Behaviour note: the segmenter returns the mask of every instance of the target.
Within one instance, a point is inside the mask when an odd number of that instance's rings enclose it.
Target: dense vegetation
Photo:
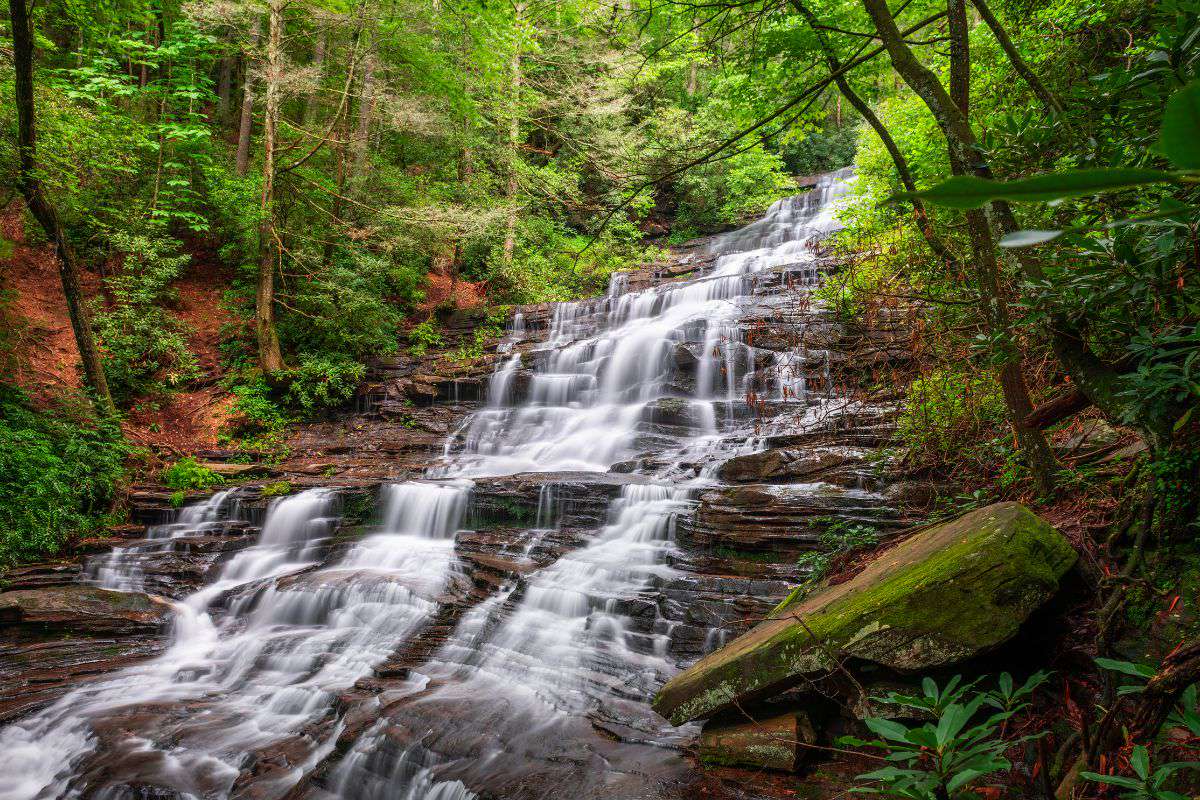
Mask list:
[[[836,245],[847,264],[818,293],[851,326],[899,308],[912,320],[918,376],[875,375],[882,392],[903,384],[897,461],[956,488],[945,500],[954,510],[1003,496],[1079,510],[1103,532],[1079,546],[1090,552],[1096,601],[1084,629],[1102,657],[1119,641],[1157,661],[1181,643],[1197,613],[1200,397],[1200,3],[1195,0],[915,0],[890,7],[881,0],[749,0],[745,2],[347,2],[179,3],[172,0],[38,4],[24,44],[13,25],[27,12],[25,0],[12,0],[0,100],[3,128],[0,169],[26,200],[25,238],[54,244],[60,260],[98,278],[101,290],[81,302],[65,281],[94,410],[34,403],[7,381],[0,389],[0,563],[47,554],[113,507],[126,453],[115,419],[134,404],[217,377],[237,401],[231,438],[249,448],[275,447],[287,424],[351,398],[372,357],[439,346],[439,322],[468,286],[482,328],[508,306],[599,293],[611,272],[653,259],[658,248],[743,221],[796,188],[798,176],[854,164],[858,182]],[[954,742],[987,755],[960,780],[928,769],[875,775],[895,796],[948,798],[980,776],[1006,768],[1001,751],[1033,740],[994,738],[1043,681],[1015,690],[903,701],[969,719],[988,704],[1002,709],[975,738]],[[205,375],[173,306],[181,277],[210,269],[236,322],[223,331],[221,375]],[[1125,742],[1111,675],[1082,757],[1084,767],[1126,742],[1127,797],[1162,797],[1145,749],[1181,692]],[[1098,474],[1055,450],[1081,413],[1138,442],[1124,469]],[[876,745],[919,765],[925,735],[884,728]],[[1169,597],[1183,598],[1184,622],[1149,624]],[[32,96],[22,96],[22,66],[32,55]],[[1145,677],[1145,666],[1114,661],[1116,673]],[[185,466],[175,488],[194,485]]]

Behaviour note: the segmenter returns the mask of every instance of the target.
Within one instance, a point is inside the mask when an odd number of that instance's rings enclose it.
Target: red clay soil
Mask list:
[[[0,288],[14,295],[0,322],[15,332],[14,379],[38,404],[81,386],[79,358],[62,293],[56,256],[50,245],[28,244],[23,228],[23,206],[15,201],[0,213]],[[176,454],[215,447],[219,430],[229,415],[232,398],[215,384],[220,375],[219,343],[221,327],[232,318],[220,303],[222,290],[229,280],[228,272],[207,252],[198,248],[177,285],[180,303],[171,310],[190,330],[189,344],[205,375],[198,387],[145,402],[134,402],[122,426],[130,441]],[[100,295],[101,277],[86,270],[80,275],[85,296],[91,299]]]
[[[455,284],[449,275],[436,271],[431,271],[426,275],[425,300],[417,309],[422,312],[427,312],[452,299],[456,309],[471,309],[484,303],[484,291],[481,284],[460,280]],[[453,295],[451,291],[452,284],[454,289]]]

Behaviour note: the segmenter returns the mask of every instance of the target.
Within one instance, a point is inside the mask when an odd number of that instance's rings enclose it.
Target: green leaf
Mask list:
[[[1139,168],[1115,168],[1111,169],[1089,169],[1046,174],[1008,182],[988,180],[972,176],[956,176],[922,192],[897,194],[893,199],[919,198],[935,205],[959,209],[971,209],[978,208],[991,201],[1000,199],[1024,202],[1044,202],[1130,188],[1149,184],[1177,182],[1180,176],[1176,173],[1159,170]]]
[[[964,785],[987,773],[976,769],[966,769],[959,772],[947,782],[947,790],[952,793]]]
[[[1103,775],[1091,772],[1081,772],[1080,776],[1087,780],[1095,782],[1114,785],[1134,790],[1141,789],[1143,785],[1142,782],[1127,777],[1112,775]]]
[[[1130,758],[1130,763],[1137,775],[1144,780],[1147,779],[1150,773],[1149,760],[1149,754],[1145,746],[1139,745],[1133,748]]]
[[[1141,665],[1130,662],[1104,658],[1093,659],[1097,665],[1104,669],[1121,673],[1145,679],[1149,678],[1156,674],[1156,670],[1152,667],[1147,665]]]
[[[1200,138],[1197,134],[1200,130],[1200,80],[1194,80],[1170,96],[1165,107],[1157,150],[1165,156],[1177,167],[1183,169],[1200,169]]]
[[[885,738],[897,741],[907,741],[906,736],[909,730],[903,725],[894,721],[878,717],[872,717],[865,720],[866,726],[873,732]]]
[[[1008,248],[1018,248],[1035,246],[1055,240],[1068,231],[1062,230],[1020,230],[1004,235],[999,242],[1000,246]]]

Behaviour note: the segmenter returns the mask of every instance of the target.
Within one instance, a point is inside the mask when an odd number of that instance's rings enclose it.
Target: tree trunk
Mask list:
[[[966,0],[947,0],[947,20],[950,42],[950,97],[964,119],[970,120],[970,70],[969,29],[966,14]]]
[[[38,174],[36,151],[36,122],[33,86],[33,29],[24,0],[9,0],[15,74],[14,90],[18,121],[17,141],[19,152],[19,188],[31,213],[54,243],[59,263],[59,271],[70,319],[83,367],[85,381],[93,393],[95,407],[102,416],[115,416],[115,410],[98,350],[93,337],[89,310],[82,294],[75,252],[66,238],[53,205],[45,195]]]
[[[267,375],[284,368],[274,318],[274,276],[279,253],[274,221],[275,150],[280,101],[280,82],[283,76],[282,50],[283,0],[271,0],[269,7],[269,30],[265,71],[264,131],[264,155],[262,199],[261,250],[255,305],[255,324],[260,367]]]
[[[230,116],[232,85],[233,61],[232,57],[226,56],[219,59],[218,70],[217,90],[218,100],[216,116],[218,122],[222,125],[228,122]]]
[[[967,118],[933,72],[921,63],[905,42],[884,0],[862,0],[897,72],[929,108],[946,139],[951,169],[954,175],[974,174],[981,157]],[[998,373],[1010,423],[1025,461],[1041,491],[1051,491],[1056,463],[1052,452],[1041,431],[1027,425],[1025,421],[1033,407],[1020,365],[1020,354],[1015,352],[1012,342],[1006,342],[1004,357]],[[983,312],[993,332],[1007,336],[1011,333],[1011,321],[996,261],[996,242],[985,212],[975,210],[966,213],[968,231],[972,242],[973,267],[984,302]],[[964,41],[957,41],[951,51],[959,57],[951,59],[952,88],[965,97],[969,94],[969,62]],[[964,26],[950,22],[951,39],[958,40],[966,32]],[[960,0],[949,0],[951,18],[956,15],[955,5]]]
[[[364,69],[361,83],[357,125],[353,142],[353,174],[356,180],[364,175],[369,152],[370,132],[374,103],[374,88],[376,61],[374,54],[370,51],[374,44],[373,36],[368,45],[368,52],[364,60]]]
[[[254,25],[250,32],[250,47],[242,56],[243,68],[243,93],[240,117],[238,143],[236,155],[236,170],[239,176],[244,176],[248,169],[253,119],[253,107],[254,103],[252,74],[253,50],[257,46],[261,33],[262,22],[260,18]]]
[[[508,134],[509,164],[506,191],[509,206],[502,249],[502,259],[505,266],[512,265],[515,246],[516,228],[518,209],[517,197],[518,191],[518,173],[520,133],[520,100],[522,81],[522,39],[526,2],[515,2],[514,7],[514,26],[517,32],[517,38],[510,64],[510,85],[511,111]]]
[[[314,45],[312,62],[317,78],[317,84],[313,95],[307,98],[304,103],[304,111],[302,117],[302,125],[307,131],[316,122],[316,112],[320,104],[320,92],[326,48],[326,32],[322,28]]]

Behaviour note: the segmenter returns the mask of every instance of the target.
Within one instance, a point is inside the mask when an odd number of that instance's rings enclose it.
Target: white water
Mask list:
[[[453,557],[453,533],[462,518],[469,482],[450,485],[412,483],[393,488],[385,508],[385,532],[363,539],[335,566],[307,574],[329,532],[336,499],[330,491],[312,490],[278,501],[270,510],[258,542],[229,559],[213,582],[178,604],[172,645],[161,657],[72,692],[46,710],[0,731],[0,798],[68,797],[83,789],[71,783],[71,767],[98,746],[92,727],[151,704],[196,702],[186,718],[156,724],[152,732],[120,742],[118,754],[137,758],[141,775],[197,796],[225,796],[245,764],[247,754],[298,733],[303,727],[332,714],[335,694],[366,674],[434,612]],[[331,725],[302,746],[316,760],[328,752],[338,729]],[[282,791],[301,777],[302,767],[271,778]],[[216,604],[226,597],[228,612],[219,616]]]
[[[117,772],[194,797],[227,797],[256,754],[289,739],[289,765],[256,777],[256,797],[279,797],[329,754],[342,728],[335,711],[336,695],[363,677],[431,619],[456,565],[455,534],[467,513],[473,477],[574,470],[602,472],[646,449],[639,441],[700,463],[748,390],[758,356],[737,327],[739,308],[761,273],[784,265],[801,270],[815,258],[805,242],[836,228],[832,201],[846,190],[840,176],[812,194],[780,201],[757,223],[717,239],[712,248],[720,255],[705,275],[647,290],[628,292],[627,276],[616,275],[605,298],[557,305],[547,345],[503,360],[490,382],[488,406],[474,413],[448,442],[438,479],[390,486],[384,493],[381,532],[359,541],[331,566],[321,567],[337,508],[334,494],[316,489],[275,503],[256,543],[228,559],[212,582],[178,604],[171,646],[162,656],[71,692],[54,705],[0,732],[0,799],[76,797],[86,789],[89,756],[137,765]],[[480,739],[473,756],[476,774],[519,756],[516,743],[564,735],[568,725],[604,704],[627,702],[638,707],[675,667],[666,654],[669,629],[653,610],[635,626],[628,610],[645,601],[641,593],[675,575],[668,565],[676,514],[688,507],[691,485],[652,478],[622,487],[605,524],[580,546],[468,611],[441,650],[389,696],[411,695],[415,708],[465,707]],[[441,779],[442,760],[418,738],[389,761],[382,756],[388,731],[381,724],[364,733],[330,771],[325,787],[334,797],[468,800],[474,796],[462,781]],[[177,523],[151,532],[152,543],[196,534],[230,509],[225,496],[184,512]],[[145,584],[131,548],[111,555],[92,576],[106,586],[130,591]],[[539,502],[537,538],[558,527],[554,489],[547,483]],[[780,399],[804,400],[804,386],[788,374],[773,384]],[[699,356],[692,389],[676,365],[681,346]],[[520,369],[530,369],[527,398],[513,397]],[[511,351],[526,336],[522,319],[505,342]]]
[[[739,302],[746,298],[759,274],[784,265],[815,283],[814,254],[808,243],[838,228],[836,200],[848,191],[847,176],[840,173],[809,194],[777,201],[762,220],[718,238],[710,249],[719,256],[708,272],[697,278],[628,293],[626,275],[614,274],[606,297],[556,305],[547,348],[534,353],[528,401],[515,405],[508,394],[521,358],[516,355],[503,363],[492,382],[488,409],[472,414],[448,444],[444,475],[499,475],[530,471],[600,471],[635,454],[638,435],[645,430],[651,403],[664,397],[687,397],[674,383],[678,376],[674,361],[677,348],[691,343],[699,356],[690,435],[715,434],[715,406],[729,411],[744,397],[755,359],[755,349],[743,343],[737,324]],[[789,365],[783,364],[776,393],[803,400],[804,393]]]
[[[174,522],[149,527],[145,541],[125,547],[114,548],[109,554],[88,564],[86,576],[102,588],[124,591],[142,591],[144,586],[143,560],[155,554],[171,550],[182,540],[219,530],[227,519],[238,516],[236,489],[221,491],[194,505],[183,508]]]

